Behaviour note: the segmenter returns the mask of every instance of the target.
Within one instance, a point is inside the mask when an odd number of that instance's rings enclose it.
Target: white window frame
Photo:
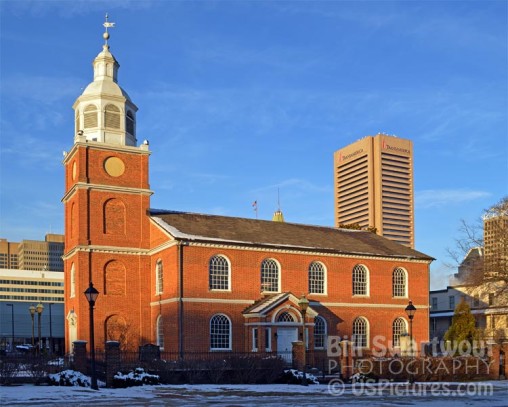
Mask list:
[[[163,273],[163,263],[161,259],[156,260],[155,271],[155,295],[159,295],[163,293],[163,282],[164,278]]]
[[[209,291],[231,291],[231,264],[228,258],[222,254],[218,254],[211,257],[208,262],[209,287]],[[227,266],[227,288],[214,288],[214,285],[220,285],[215,282],[213,278],[218,278],[224,276],[217,272],[221,270],[215,270],[216,272],[212,274],[212,267],[219,267],[215,264],[213,266],[212,261],[219,260],[224,261]]]
[[[370,294],[370,279],[369,274],[370,276],[369,270],[364,264],[358,264],[353,267],[352,273],[352,290],[353,296],[362,297],[368,297]],[[364,292],[358,293],[354,291],[359,291],[359,283],[365,286]],[[363,281],[357,281],[360,271],[363,272]]]
[[[258,352],[259,344],[259,331],[257,327],[253,328],[252,329],[252,352]]]
[[[321,316],[317,316],[315,317],[314,326],[314,348],[317,349],[326,349],[327,337],[327,323],[325,319]],[[323,346],[317,346],[316,343],[316,336],[317,338],[316,332],[316,328],[318,325],[317,320],[322,321],[323,325],[323,335],[322,333],[323,341]]]
[[[210,319],[209,325],[209,329],[210,343],[209,341],[211,351],[228,351],[232,350],[232,324],[231,320],[227,315],[220,313],[216,314],[214,314]],[[228,323],[228,347],[213,347],[212,344],[213,344],[212,335],[214,334],[212,331],[212,323],[215,317],[216,318],[220,318],[218,317],[222,317],[226,319]],[[218,333],[215,334],[218,335],[222,335],[224,334]]]
[[[327,271],[326,267],[322,262],[318,261],[313,261],[309,264],[308,273],[308,288],[309,294],[320,295],[327,295]],[[322,291],[315,290],[315,288],[322,282]],[[318,273],[322,273],[322,279],[316,278]],[[319,267],[321,270],[315,270],[314,267]]]
[[[261,263],[260,270],[260,274],[261,292],[281,292],[281,268],[280,263],[276,260],[272,258],[265,258]],[[275,265],[277,273],[277,290],[275,291],[270,289],[265,289],[266,283],[263,282],[263,271],[271,272],[270,271],[272,270],[264,270],[264,265],[269,262]],[[274,277],[269,277],[272,278]]]
[[[408,330],[408,325],[407,321],[403,318],[401,317],[397,317],[392,323],[392,346],[395,347],[400,347],[401,343],[400,339],[402,335],[407,334]]]
[[[158,347],[159,345],[160,350],[164,350],[164,321],[162,315],[158,315],[156,323],[156,343]]]
[[[272,335],[271,337],[272,332],[272,328],[270,327],[266,327],[265,330],[265,343],[264,341],[265,347],[265,351],[267,352],[271,352],[272,350]],[[268,348],[267,346],[268,344]]]
[[[370,325],[368,319],[362,316],[358,316],[360,317],[355,318],[353,322],[352,329],[352,336],[353,342],[355,347],[360,348],[369,348],[370,340]],[[362,340],[361,346],[358,346],[357,333],[355,333],[355,328],[357,323],[360,323],[361,321],[364,327],[364,333],[360,334],[361,336],[365,336],[365,341]]]
[[[408,298],[408,273],[404,268],[400,267],[396,267],[392,273],[392,298]],[[404,295],[398,295],[402,291]],[[400,276],[402,276],[402,284],[401,280]],[[398,279],[398,281],[395,280]]]
[[[70,273],[70,295],[69,293],[70,298],[76,297],[75,296],[76,281],[75,274],[75,267],[74,263],[72,263]]]

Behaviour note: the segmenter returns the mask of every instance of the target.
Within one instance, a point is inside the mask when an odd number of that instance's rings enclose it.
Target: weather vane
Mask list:
[[[105,40],[105,44],[107,47],[108,43],[108,39],[110,38],[110,36],[108,32],[108,28],[113,28],[115,27],[115,23],[113,22],[109,22],[108,19],[108,15],[106,12],[105,18],[105,22],[103,23],[103,27],[104,25],[106,31],[105,32],[103,35],[103,37]]]

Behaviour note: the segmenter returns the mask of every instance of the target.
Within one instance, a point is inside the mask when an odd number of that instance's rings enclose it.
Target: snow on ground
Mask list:
[[[133,387],[125,389],[110,389],[102,388],[97,391],[81,387],[36,386],[30,385],[0,387],[0,406],[76,406],[80,405],[95,406],[200,406],[213,404],[235,406],[268,406],[276,404],[280,406],[319,406],[323,405],[362,406],[425,406],[440,407],[444,405],[454,407],[466,405],[472,407],[491,407],[508,406],[508,381],[498,382],[452,383],[418,383],[413,387],[403,383],[386,383],[370,385],[343,385],[337,381],[333,387],[325,385],[300,386],[296,385],[166,385]]]

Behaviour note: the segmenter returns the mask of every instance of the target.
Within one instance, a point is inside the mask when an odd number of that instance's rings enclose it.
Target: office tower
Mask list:
[[[334,157],[334,190],[335,222],[336,226],[348,224],[357,224],[364,228],[371,226],[376,228],[378,234],[412,248],[414,247],[413,159],[412,141],[382,134],[374,136],[368,136],[335,152]]]
[[[484,244],[485,264],[484,269],[486,277],[494,278],[501,273],[506,272],[508,260],[508,201],[505,200],[503,204],[493,207],[483,216],[484,234]]]
[[[0,269],[18,269],[18,251],[19,243],[15,242],[8,242],[7,239],[0,238]]]
[[[0,239],[0,268],[6,269],[39,270],[63,271],[63,263],[62,256],[64,252],[64,236],[59,234],[46,234],[44,241],[32,240],[22,240],[20,243],[16,242],[10,242],[3,238]]]

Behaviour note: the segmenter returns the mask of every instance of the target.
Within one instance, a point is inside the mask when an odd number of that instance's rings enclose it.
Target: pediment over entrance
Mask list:
[[[290,292],[285,292],[266,296],[260,299],[243,311],[243,314],[246,319],[255,318],[260,318],[274,323],[279,322],[301,322],[301,313],[299,303],[299,298],[294,295]],[[315,318],[318,314],[310,305],[306,312],[306,317],[310,319]],[[293,321],[290,320],[292,316]]]

